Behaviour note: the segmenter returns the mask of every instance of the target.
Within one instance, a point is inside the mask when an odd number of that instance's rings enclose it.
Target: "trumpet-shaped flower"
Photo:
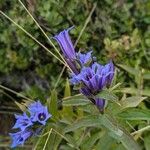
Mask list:
[[[100,111],[103,111],[105,104],[105,100],[100,98],[96,98],[95,100],[95,104]]]
[[[105,74],[109,75],[107,76],[107,80],[105,81],[107,81],[106,85],[107,83],[107,86],[111,86],[110,85],[113,79],[115,70],[114,65],[111,60],[109,63],[105,65],[103,70],[102,73],[102,74],[106,75]]]
[[[84,86],[82,87],[86,87],[92,94],[95,94],[100,91],[106,86],[111,83],[113,78],[114,72],[114,68],[112,62],[108,63],[108,64],[104,66],[97,63],[95,63],[90,67],[83,67],[83,68],[79,74],[78,75],[72,74],[72,78],[70,79],[71,83],[75,85],[81,83],[83,83]]]
[[[30,108],[28,108],[31,115],[31,118],[32,122],[38,122],[44,125],[46,124],[46,122],[52,115],[48,113],[48,111],[47,107],[42,105],[40,102],[40,101],[33,103],[28,107]]]
[[[114,74],[114,66],[112,62],[110,62],[104,66],[97,63],[95,63],[90,67],[83,67],[81,71],[78,75],[74,74],[72,74],[72,78],[70,80],[71,83],[75,85],[76,85],[80,84],[81,86],[80,92],[86,96],[90,99],[93,96],[92,100],[91,101],[97,106],[100,111],[102,111],[105,105],[105,100],[98,98],[93,97],[95,96],[96,95],[107,86],[109,86],[111,84]],[[94,100],[96,102],[93,102],[93,98]]]
[[[69,35],[69,31],[74,27],[72,27],[68,29],[63,31],[58,34],[54,36],[55,41],[56,40],[60,47],[63,53],[65,59],[70,68],[71,68],[73,72],[77,74],[78,72],[75,62],[76,58],[76,55],[74,47]]]
[[[28,127],[33,125],[32,120],[31,122],[30,116],[29,118],[25,112],[24,111],[23,115],[15,115],[16,121],[16,122],[13,128],[15,128],[13,129],[19,128],[23,131]]]
[[[29,130],[23,130],[25,131],[21,131],[16,133],[12,133],[8,134],[10,135],[12,139],[12,143],[11,147],[13,148],[19,145],[23,145],[26,140],[31,136],[32,136],[33,132]]]
[[[23,145],[24,143],[29,137],[37,135],[41,132],[43,125],[45,125],[48,119],[52,116],[48,111],[47,107],[42,105],[40,102],[40,100],[29,105],[28,110],[30,114],[30,116],[28,116],[24,111],[23,115],[15,115],[16,121],[16,122],[13,128],[17,129],[18,127],[19,131],[20,132],[14,133],[10,133],[12,140],[13,141],[11,147],[15,147],[19,145]]]
[[[76,58],[76,55],[74,47],[71,40],[68,32],[74,27],[72,27],[68,29],[61,32],[57,35],[54,36],[54,38],[58,43],[63,53],[65,58],[72,59],[72,60]]]
[[[77,60],[79,60],[81,66],[83,67],[84,65],[88,65],[92,60],[92,51],[87,52],[89,53],[84,54],[80,53],[81,52],[76,53],[77,56]]]

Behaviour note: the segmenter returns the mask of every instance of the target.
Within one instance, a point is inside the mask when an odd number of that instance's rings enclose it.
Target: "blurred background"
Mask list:
[[[118,68],[117,81],[122,83],[121,87],[125,87],[123,92],[127,94],[135,94],[142,89],[145,96],[150,96],[150,13],[150,0],[99,0],[101,1],[88,0],[21,0],[24,4],[50,38],[54,36],[57,33],[69,27],[74,26],[76,27],[71,31],[71,36],[73,43],[76,43],[76,51],[88,51],[92,49],[93,53],[102,64],[106,63],[111,59],[113,60],[117,68]],[[63,67],[63,65],[47,52],[39,45],[1,14],[0,15],[0,85],[2,85],[0,88],[0,150],[5,150],[10,142],[8,136],[9,133],[14,123],[13,113],[21,112],[19,105],[23,100],[22,98],[10,91],[1,87],[3,86],[22,94],[32,99],[41,99],[44,103],[50,96],[50,92],[55,86]],[[6,14],[12,19],[26,30],[50,50],[55,53],[54,49],[50,44],[37,26],[19,2],[18,0],[0,0],[0,10]],[[56,87],[59,99],[61,99],[64,95],[65,84],[68,74],[65,69],[64,72]],[[140,106],[144,109],[150,109],[150,99],[148,99]],[[150,135],[147,133],[147,139]],[[57,45],[54,40],[55,45]],[[80,33],[81,37],[79,38]]]

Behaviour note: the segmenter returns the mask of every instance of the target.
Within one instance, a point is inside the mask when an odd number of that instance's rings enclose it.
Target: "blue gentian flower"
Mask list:
[[[69,31],[74,27],[70,27],[72,28],[68,28],[68,29],[61,32],[53,37],[57,42],[59,45],[63,53],[65,59],[67,63],[72,70],[73,72],[77,74],[78,72],[78,70],[75,63],[76,57],[76,55],[74,47],[69,35]]]
[[[81,52],[76,53],[77,57],[77,58],[79,61],[82,67],[87,64],[88,65],[92,60],[92,51],[90,51],[84,54],[80,53]]]
[[[39,100],[36,102],[31,103],[28,107],[28,110],[32,116],[34,114],[38,111],[36,110],[44,107]]]
[[[56,40],[60,47],[63,53],[65,60],[70,68],[71,68],[72,72],[77,75],[80,71],[80,69],[84,66],[88,65],[91,61],[95,59],[95,57],[92,57],[92,51],[87,52],[89,53],[83,54],[79,52],[77,53],[76,54],[75,49],[69,35],[69,31],[74,27],[72,27],[62,31],[61,32],[53,37]]]
[[[112,61],[109,62],[109,63],[104,66],[103,73],[101,74],[108,74],[107,78],[106,82],[107,81],[106,85],[109,86],[111,85],[114,75],[115,70],[114,65]]]
[[[16,122],[14,126],[13,125],[13,129],[19,128],[23,131],[28,127],[33,125],[32,120],[31,122],[30,116],[29,118],[25,112],[24,111],[23,115],[16,115],[15,113]]]
[[[102,112],[105,106],[105,100],[100,98],[96,98],[95,100],[95,104],[100,111]]]
[[[23,115],[15,115],[16,121],[15,125],[14,125],[13,129],[18,129],[20,130],[16,133],[10,133],[12,140],[13,141],[11,147],[16,147],[18,145],[23,145],[24,143],[29,137],[38,135],[41,131],[44,124],[45,125],[48,119],[52,116],[48,111],[47,107],[42,105],[40,101],[38,101],[29,105],[28,109],[29,115],[29,117],[24,111]]]
[[[10,135],[12,139],[12,143],[11,148],[13,148],[19,145],[23,145],[26,140],[31,136],[32,136],[33,132],[32,134],[32,131],[28,130],[23,130],[25,131],[21,131],[16,133],[12,133],[8,134]]]
[[[114,72],[114,70],[113,63],[112,62],[108,63],[108,64],[104,66],[97,63],[95,63],[90,67],[83,67],[81,71],[78,75],[72,74],[72,78],[70,80],[71,83],[75,85],[81,83],[83,83],[84,86],[82,87],[86,86],[86,88],[88,88],[92,94],[94,94],[101,91],[104,87],[111,83],[113,78]]]
[[[88,97],[92,97],[93,96],[90,90],[91,89],[89,89],[85,86],[80,88],[80,92],[84,95]]]
[[[47,120],[53,115],[49,114],[47,107],[42,105],[39,100],[38,102],[32,103],[31,106],[30,104],[28,108],[31,115],[31,118],[32,122],[38,122],[44,125],[45,125]]]
[[[80,74],[76,75],[74,73],[74,75],[70,81],[72,82],[70,83],[77,84],[81,82],[92,92],[90,93],[95,93],[100,91],[105,86],[106,80],[106,76],[103,75],[103,77],[100,71],[101,69],[102,71],[102,66],[97,63],[95,63],[90,67],[85,67],[81,70]]]
[[[74,27],[70,27],[72,28],[68,28],[68,29],[61,32],[57,35],[54,36],[54,38],[58,43],[63,53],[65,58],[72,59],[72,60],[76,58],[76,55],[74,47],[71,40],[68,32]]]
[[[79,88],[81,93],[88,97],[99,109],[99,110],[103,110],[103,109],[105,105],[105,100],[101,99],[96,97],[98,93],[102,91],[105,87],[109,87],[111,85],[114,75],[114,66],[111,60],[107,65],[103,65],[99,64],[96,62],[96,57],[93,57],[92,55],[92,51],[89,52],[85,54],[79,53],[81,52],[75,53],[75,50],[68,33],[72,28],[70,28],[61,32],[53,38],[58,42],[58,43],[63,53],[65,59],[67,63],[73,72],[73,73],[70,74],[71,77],[70,82],[74,85]]]
[[[97,98],[95,98],[95,94],[96,95],[106,87],[110,85],[112,81],[114,74],[114,66],[112,62],[110,61],[108,64],[104,65],[104,66],[95,62],[89,67],[83,67],[78,75],[74,74],[72,74],[70,81],[73,85],[79,85],[80,83],[81,87],[80,92],[84,95],[86,96],[98,107],[100,111],[103,110],[103,109],[105,105],[105,100]],[[93,98],[96,101],[94,102],[93,102]],[[93,97],[92,99],[90,98]]]

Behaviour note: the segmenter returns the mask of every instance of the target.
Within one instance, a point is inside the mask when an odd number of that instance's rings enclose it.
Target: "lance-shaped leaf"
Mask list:
[[[99,126],[100,128],[101,123],[100,125],[100,120],[101,120],[98,115],[91,115],[89,116],[88,116],[79,120],[78,120],[71,125],[66,127],[64,131],[64,132],[68,133],[66,132],[70,132],[78,129],[84,127],[90,127]]]
[[[131,74],[137,76],[138,75],[140,71],[139,70],[129,66],[120,64],[117,64],[117,66],[118,66],[126,71]]]
[[[81,149],[85,149],[86,150],[94,148],[92,147],[95,146],[95,145],[97,141],[97,140],[101,138],[102,140],[104,133],[105,135],[105,131],[100,131],[102,132],[97,132],[93,134],[91,134],[90,138],[88,135],[83,142],[82,144],[81,142]]]
[[[131,109],[132,108],[128,109],[118,114],[118,118],[119,117],[123,119],[130,120],[150,120],[150,111],[148,110],[141,109],[137,108],[133,108]]]
[[[138,89],[134,88],[129,88],[131,87],[127,88],[124,88],[118,91],[119,92],[127,93],[132,94],[137,94]],[[141,95],[148,96],[150,96],[150,89],[144,89],[141,91]]]
[[[64,105],[63,104],[63,109],[61,114],[64,115],[65,118],[70,118],[70,120],[72,120],[72,116],[74,115],[72,107],[67,107]],[[64,98],[69,97],[71,96],[71,90],[68,78],[66,81],[64,95],[63,103],[64,102],[67,100]]]
[[[119,124],[110,116],[106,114],[102,115],[91,115],[81,119],[71,125],[66,127],[65,132],[68,132],[76,130],[80,128],[91,127],[102,127],[102,126],[106,128],[111,134],[110,135],[114,138],[121,142],[126,149],[131,150],[140,150],[139,146],[138,145],[134,140],[132,137],[126,130],[119,126]]]
[[[114,120],[112,116],[105,114],[102,117],[102,124],[109,130],[111,134],[110,135],[114,138],[122,142],[123,145],[126,149],[131,150],[140,150],[140,147],[139,146],[130,134],[122,127],[120,127],[120,125]]]
[[[66,106],[78,106],[90,104],[90,101],[84,96],[82,94],[78,94],[78,95],[67,97],[63,99],[63,105]]]
[[[58,115],[58,111],[57,98],[57,94],[56,90],[52,90],[51,93],[51,97],[47,100],[47,104],[49,111],[50,113],[51,111],[52,116],[55,117]]]
[[[129,97],[125,99],[120,102],[123,109],[126,108],[130,107],[134,107],[138,106],[141,102],[147,98],[147,97],[133,96],[131,97]]]
[[[110,101],[114,102],[120,105],[118,101],[118,97],[110,91],[106,89],[104,90],[102,90],[97,96],[97,97]]]

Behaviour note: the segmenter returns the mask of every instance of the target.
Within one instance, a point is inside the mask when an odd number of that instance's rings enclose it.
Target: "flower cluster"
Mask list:
[[[48,111],[47,107],[42,105],[39,101],[33,103],[28,106],[28,111],[29,115],[26,115],[28,114],[24,112],[22,115],[15,115],[16,121],[15,126],[14,124],[13,129],[19,129],[19,131],[15,133],[10,133],[12,140],[13,141],[11,146],[12,148],[17,146],[18,145],[23,145],[26,140],[30,137],[38,134],[42,128],[41,127],[45,125],[48,119],[52,116]]]
[[[69,32],[71,28],[67,29],[69,30],[65,30],[61,32],[53,38],[58,42],[62,51],[65,59],[67,63],[71,69],[73,73],[71,73],[71,77],[70,81],[73,85],[78,86],[78,84],[80,88],[80,92],[86,96],[93,103],[97,106],[100,111],[103,111],[105,106],[105,100],[98,97],[97,95],[100,91],[106,87],[109,87],[113,79],[114,73],[114,66],[111,60],[107,65],[102,65],[96,62],[96,57],[93,57],[92,55],[92,51],[90,51],[84,54],[80,53],[81,52],[76,53],[73,45],[69,36]]]

